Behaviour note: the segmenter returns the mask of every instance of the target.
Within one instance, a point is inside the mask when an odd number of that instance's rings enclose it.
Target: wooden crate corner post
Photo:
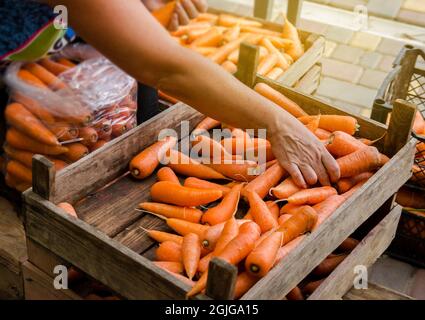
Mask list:
[[[259,60],[259,47],[246,43],[242,43],[240,49],[238,70],[236,74],[237,79],[249,87],[252,88],[256,80]]]
[[[219,258],[215,258],[211,260],[209,265],[208,278],[206,292],[207,296],[216,300],[233,300],[236,282],[238,271],[236,267]]]
[[[254,17],[266,20],[271,20],[273,12],[274,4],[274,0],[255,0],[254,3],[254,11],[253,13]]]
[[[45,157],[40,155],[35,155],[33,158],[33,170],[32,168],[33,176],[33,192],[40,196],[46,200],[51,200],[53,197],[55,181],[56,173],[55,167],[53,163]]]

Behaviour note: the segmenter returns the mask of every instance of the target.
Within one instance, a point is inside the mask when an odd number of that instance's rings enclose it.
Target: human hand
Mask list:
[[[189,24],[190,20],[196,18],[201,13],[206,12],[208,6],[206,0],[181,0],[177,2],[177,3],[175,12],[168,27],[169,31],[175,31],[179,26]],[[143,0],[143,2],[148,9],[148,10],[153,11],[157,10],[163,6],[171,0]]]
[[[319,181],[323,186],[327,186],[338,181],[340,177],[340,169],[336,161],[321,142],[306,128],[301,124],[295,118],[282,116],[282,119],[275,119],[269,129],[270,133],[270,140],[273,147],[273,152],[281,165],[291,176],[299,187],[306,188],[310,185],[314,185]]]

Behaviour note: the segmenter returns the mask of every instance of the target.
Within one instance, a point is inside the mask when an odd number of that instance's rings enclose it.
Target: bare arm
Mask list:
[[[194,107],[199,111],[211,117],[236,127],[253,129],[266,128],[274,144],[276,156],[282,165],[287,169],[300,185],[313,184],[319,179],[324,184],[330,183],[327,171],[334,182],[339,176],[337,164],[317,139],[294,118],[279,107],[248,88],[218,66],[196,53],[177,44],[150,14],[139,0],[47,0],[50,5],[64,4],[68,9],[70,23],[83,38],[124,70],[141,82],[166,92]]]

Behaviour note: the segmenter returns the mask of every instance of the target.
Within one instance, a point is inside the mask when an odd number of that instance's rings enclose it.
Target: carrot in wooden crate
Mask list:
[[[167,225],[177,233],[180,235],[184,236],[190,233],[193,233],[197,234],[201,239],[205,233],[208,229],[210,227],[199,224],[193,223],[186,221],[178,219],[168,218],[170,219],[166,219],[166,221]]]
[[[201,248],[199,238],[200,237],[196,234],[191,233],[184,236],[183,240],[182,249],[182,258],[184,267],[187,275],[191,281],[195,275],[197,271],[199,262],[201,255]]]
[[[347,192],[356,185],[360,182],[370,179],[373,175],[373,173],[371,172],[366,172],[350,178],[344,178],[338,181],[337,183],[337,187],[340,194]]]
[[[173,170],[167,167],[164,167],[157,171],[157,180],[160,181],[164,181],[173,182],[179,184],[180,184],[180,182]]]
[[[30,184],[32,184],[32,171],[28,168],[19,162],[14,160],[9,160],[6,166],[6,172],[15,177],[21,181]]]
[[[334,195],[319,203],[314,206],[313,209],[317,212],[318,216],[317,222],[313,230],[317,229],[322,223],[340,207],[346,200],[346,198],[340,195]]]
[[[172,273],[183,274],[184,270],[183,264],[181,262],[163,261],[154,261],[156,262],[152,262],[159,267]]]
[[[345,132],[341,131],[336,131],[330,136],[328,144],[326,146],[328,150],[333,156],[338,157],[342,157],[348,155],[361,149],[367,146],[362,142],[350,135]]]
[[[156,260],[160,261],[177,262],[181,262],[182,260],[182,245],[180,245],[174,242],[168,241],[167,241],[160,244],[156,251]]]
[[[234,299],[238,299],[240,298],[252,288],[259,280],[260,279],[251,275],[247,272],[243,272],[238,275],[236,282],[235,287]]]
[[[350,135],[354,135],[357,131],[359,129],[359,125],[357,119],[353,117],[349,116],[335,115],[321,115],[319,127],[330,132],[341,131],[345,132]],[[308,124],[312,119],[313,121],[314,116],[305,116],[297,118],[304,124]]]
[[[304,53],[304,48],[300,40],[300,38],[298,34],[298,31],[294,25],[285,17],[285,21],[282,33],[283,38],[284,38],[288,39],[292,41],[292,44],[285,52],[292,57],[294,61],[298,60]]]
[[[181,236],[165,232],[154,230],[146,230],[148,236],[159,243],[161,243],[169,241],[174,242],[181,245],[183,242],[183,237]]]
[[[64,202],[60,203],[57,206],[62,209],[71,216],[77,218],[79,218],[78,217],[77,213],[75,209],[71,204]]]
[[[318,218],[318,215],[314,209],[308,206],[304,206],[294,215],[287,221],[279,227],[277,231],[283,233],[282,245],[286,244],[300,236],[312,230],[316,223]]]
[[[381,156],[378,150],[374,147],[367,147],[359,150],[344,157],[338,159],[337,161],[341,171],[341,178],[347,178],[355,176],[365,172],[370,172],[375,170],[381,166]]]
[[[247,197],[249,202],[250,208],[250,212],[254,220],[260,227],[262,233],[266,232],[277,227],[278,225],[266,203],[265,203],[257,193],[253,192],[247,192]]]
[[[70,162],[75,162],[81,159],[89,154],[89,149],[84,145],[80,143],[73,143],[67,145],[68,150],[65,154],[64,152],[64,157]]]
[[[297,205],[314,205],[319,203],[334,195],[338,195],[337,190],[331,187],[326,186],[324,187],[314,188],[310,189],[302,190],[294,194],[287,199],[289,203]]]
[[[222,191],[224,196],[225,196],[230,192],[231,188],[218,184],[214,183],[204,180],[192,177],[190,177],[185,180],[184,185],[186,187],[200,189],[205,189],[210,190],[208,189],[216,190],[220,190]]]
[[[203,215],[202,211],[195,208],[185,207],[181,207],[159,203],[145,202],[140,204],[139,203],[139,208],[146,211],[168,218],[174,218],[196,223],[200,223],[202,215]]]

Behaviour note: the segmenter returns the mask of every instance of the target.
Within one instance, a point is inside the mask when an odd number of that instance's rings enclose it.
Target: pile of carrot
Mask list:
[[[327,278],[348,256],[357,246],[359,243],[359,241],[353,238],[348,238],[331,254],[323,261],[303,280],[295,288],[290,291],[286,297],[287,300],[304,300],[314,293],[316,290]]]
[[[279,79],[291,65],[301,57],[304,53],[304,47],[300,39],[297,29],[286,19],[281,31],[272,31],[268,29],[260,22],[227,14],[217,14],[203,13],[197,18],[193,20],[186,26],[182,26],[176,31],[171,33],[174,39],[180,44],[195,51],[220,65],[228,72],[235,74],[238,68],[240,44],[244,42],[259,46],[259,64],[257,72],[261,75],[274,80]]]
[[[100,148],[110,140],[121,135],[136,125],[136,114],[137,105],[131,93],[120,102],[112,105],[104,106],[93,112],[84,111],[77,116],[68,116],[55,114],[47,107],[31,98],[24,92],[12,91],[10,97],[12,102],[5,108],[5,116],[8,126],[4,150],[7,160],[5,166],[5,179],[8,186],[22,192],[32,186],[32,158],[34,154],[44,155],[55,164],[56,170],[60,170],[84,157],[91,152]],[[56,92],[67,88],[66,83],[60,79],[60,75],[75,67],[77,62],[61,58],[56,60],[45,58],[37,62],[24,64],[16,75],[23,83],[41,90]]]
[[[245,160],[245,153],[234,147],[239,143],[247,148],[266,151],[272,147],[269,141],[250,136],[243,130],[227,127],[233,136],[217,142],[207,137],[199,139],[199,132],[219,127],[221,123],[207,117],[193,131],[191,140],[194,149],[202,142],[204,148],[198,149],[202,156],[194,160],[174,149],[178,140],[170,138],[157,142],[137,155],[130,163],[130,171],[134,178],[142,180],[157,172],[157,182],[151,187],[151,201],[139,204],[139,209],[163,219],[173,232],[146,230],[149,236],[160,244],[156,252],[156,265],[168,271],[191,286],[188,297],[204,292],[208,275],[209,261],[215,256],[239,267],[240,273],[236,284],[235,299],[239,298],[304,240],[309,233],[313,232],[373,176],[378,169],[390,160],[364,139],[358,139],[353,136],[358,129],[358,123],[354,117],[337,115],[308,116],[298,105],[267,85],[261,84],[254,89],[276,103],[296,117],[321,139],[332,155],[336,158],[341,170],[341,179],[333,186],[314,185],[304,190],[298,187],[284,169],[276,162],[272,151],[265,163],[258,163],[253,159]],[[204,161],[212,149],[217,151],[213,155],[223,161]],[[173,161],[157,170],[165,157]],[[266,168],[260,175],[251,175],[259,168]],[[178,178],[187,177],[183,181]]]

